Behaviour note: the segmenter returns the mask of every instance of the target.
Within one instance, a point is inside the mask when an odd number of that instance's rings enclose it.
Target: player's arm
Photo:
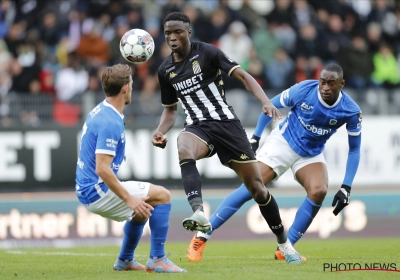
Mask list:
[[[157,147],[161,148],[165,148],[168,140],[164,135],[174,126],[177,116],[177,109],[178,99],[175,90],[171,84],[164,78],[165,69],[161,66],[158,71],[158,77],[161,93],[161,102],[164,106],[164,110],[161,116],[159,124],[152,138],[152,144]]]
[[[262,112],[259,117],[255,130],[252,137],[251,137],[250,141],[253,151],[256,152],[259,146],[259,142],[262,134],[265,129],[272,120],[272,118],[271,117],[266,115]],[[281,104],[280,100],[281,98],[281,94],[278,94],[278,95],[271,99],[272,104],[277,108],[281,108],[285,107]]]
[[[96,156],[96,172],[98,176],[102,179],[109,189],[125,202],[129,208],[130,208],[137,214],[143,217],[147,218],[151,216],[151,210],[153,210],[153,207],[145,202],[148,198],[139,198],[132,196],[123,188],[118,179],[111,168],[111,164],[113,159],[112,155],[98,153]]]
[[[159,126],[158,126],[156,131],[153,135],[152,140],[153,145],[157,147],[164,148],[165,148],[166,145],[168,140],[165,136],[166,133],[172,128],[175,123],[177,116],[177,104],[175,104],[171,106],[165,106],[162,114],[160,120]]]
[[[246,89],[248,91],[255,97],[260,101],[263,107],[262,108],[263,113],[271,117],[275,122],[276,118],[282,119],[282,116],[278,109],[274,106],[261,87],[253,77],[241,68],[237,67],[231,75],[237,79],[242,82]]]
[[[348,139],[349,146],[348,159],[347,159],[345,176],[340,190],[336,194],[333,199],[332,206],[336,208],[333,211],[334,215],[336,215],[346,206],[350,203],[350,197],[351,187],[357,171],[359,165],[360,159],[361,137],[361,113],[357,116],[353,116],[353,126],[357,131],[349,132]],[[351,129],[351,125],[347,127]]]

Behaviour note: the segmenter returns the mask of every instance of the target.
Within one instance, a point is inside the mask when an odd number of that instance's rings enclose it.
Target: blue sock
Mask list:
[[[152,258],[156,257],[157,258],[163,257],[165,254],[164,246],[167,237],[169,225],[169,219],[171,208],[171,204],[161,204],[155,206],[149,221],[150,225],[151,233],[150,257]]]
[[[321,207],[321,205],[316,204],[307,197],[306,198],[301,205],[298,210],[296,214],[295,219],[293,223],[288,232],[287,236],[290,241],[293,245],[301,238],[308,228]]]
[[[124,226],[124,236],[122,244],[120,253],[118,258],[122,261],[129,261],[133,259],[134,257],[134,251],[136,248],[141,238],[143,231],[144,226],[146,222],[141,223],[132,221],[127,221]]]
[[[243,204],[252,199],[251,195],[243,183],[240,187],[231,193],[225,198],[217,209],[212,215],[209,220],[212,225],[213,232],[223,224],[240,208]],[[212,235],[212,231],[211,231],[206,234]]]

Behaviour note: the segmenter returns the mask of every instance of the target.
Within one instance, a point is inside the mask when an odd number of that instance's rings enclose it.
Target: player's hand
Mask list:
[[[251,145],[252,151],[253,149],[254,154],[256,154],[256,152],[259,147],[259,145],[260,137],[259,137],[255,135],[254,134],[250,140],[249,140]]]
[[[152,142],[153,146],[155,146],[163,149],[165,148],[168,141],[168,140],[160,131],[156,131],[153,136],[152,138]]]
[[[126,202],[127,206],[131,209],[136,213],[136,215],[146,218],[146,219],[150,217],[151,215],[151,211],[155,209],[149,204],[145,202],[150,197],[140,198],[132,196],[129,196],[128,200]]]
[[[270,100],[269,101],[263,104],[262,110],[264,114],[272,118],[274,122],[277,119],[275,118],[282,119],[282,116],[279,110],[274,106]]]
[[[336,217],[340,211],[350,203],[350,195],[351,187],[350,187],[346,185],[342,185],[340,190],[338,191],[334,197],[332,204],[332,207],[335,207],[334,211],[333,209],[333,213]]]

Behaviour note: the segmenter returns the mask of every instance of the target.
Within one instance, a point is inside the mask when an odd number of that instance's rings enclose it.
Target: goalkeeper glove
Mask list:
[[[342,184],[341,188],[336,194],[334,197],[332,204],[332,207],[335,207],[334,211],[333,209],[333,213],[336,217],[340,211],[350,203],[350,195],[351,187],[346,185],[344,185]]]
[[[259,146],[259,143],[260,137],[253,135],[251,139],[249,140],[251,145],[252,151],[253,149],[254,154],[256,154],[256,152]]]

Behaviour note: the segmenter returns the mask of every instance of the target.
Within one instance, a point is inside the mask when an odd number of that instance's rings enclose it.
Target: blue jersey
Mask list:
[[[81,136],[81,140],[79,154],[76,171],[76,194],[81,203],[88,204],[97,200],[100,192],[106,192],[108,189],[101,178],[96,173],[96,154],[105,154],[113,156],[111,167],[114,173],[117,174],[119,168],[124,158],[125,152],[125,137],[124,116],[117,111],[110,103],[105,100],[93,109],[88,115],[82,129]]]
[[[359,107],[351,97],[341,90],[337,100],[333,105],[329,105],[323,101],[319,93],[318,87],[319,81],[315,80],[307,80],[294,85],[277,96],[282,107],[291,107],[289,114],[279,126],[283,136],[294,151],[302,157],[308,157],[315,156],[321,153],[324,149],[326,141],[336,132],[338,128],[345,124],[349,135],[356,136],[361,133],[361,111]]]

